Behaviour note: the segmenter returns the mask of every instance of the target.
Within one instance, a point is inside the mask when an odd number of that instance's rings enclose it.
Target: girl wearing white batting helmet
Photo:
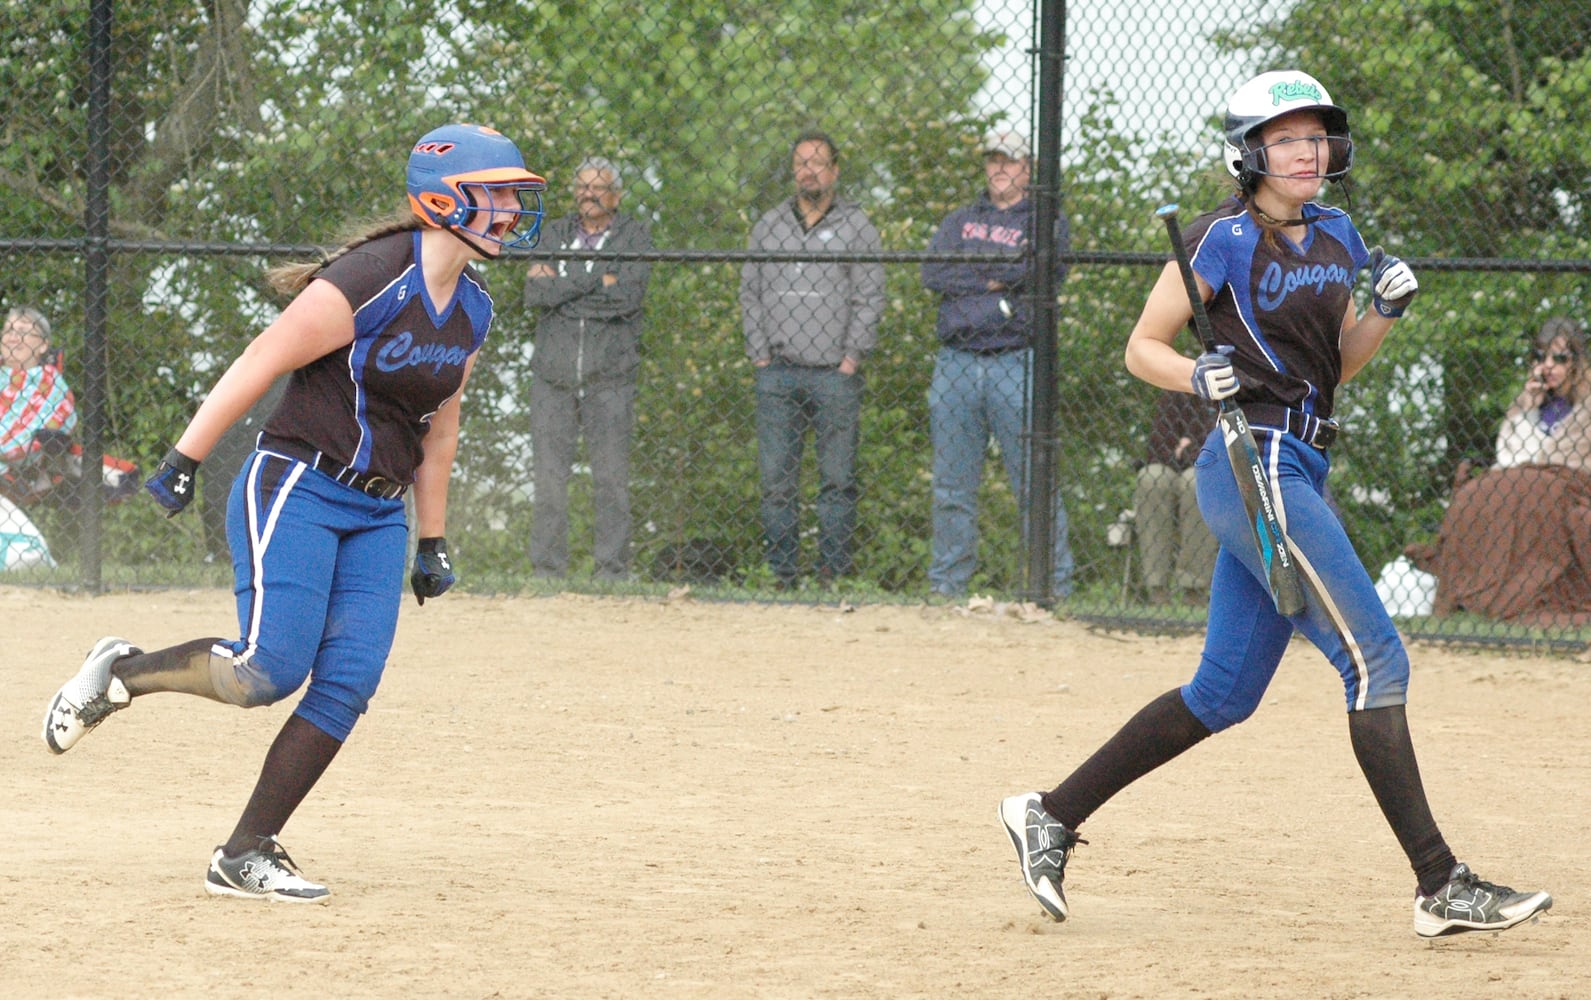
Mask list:
[[[1345,180],[1354,160],[1347,113],[1311,75],[1291,70],[1263,74],[1242,85],[1230,99],[1224,130],[1224,160],[1239,189],[1226,202],[1192,222],[1183,235],[1218,348],[1191,360],[1174,349],[1173,340],[1194,314],[1178,264],[1166,265],[1130,336],[1124,357],[1131,373],[1153,385],[1218,401],[1232,396],[1248,417],[1273,490],[1277,512],[1307,587],[1306,608],[1288,618],[1275,609],[1219,427],[1207,440],[1196,464],[1199,507],[1221,546],[1213,574],[1205,650],[1191,681],[1149,703],[1055,789],[1010,796],[999,809],[1030,891],[1056,921],[1068,915],[1061,879],[1080,824],[1118,791],[1212,735],[1245,720],[1255,711],[1296,629],[1334,664],[1345,685],[1351,742],[1362,771],[1415,873],[1414,928],[1422,936],[1509,928],[1551,907],[1546,892],[1521,892],[1483,881],[1455,859],[1427,806],[1405,714],[1409,658],[1370,578],[1323,496],[1337,424],[1332,418],[1337,386],[1366,366],[1419,287],[1408,264],[1366,246],[1347,213],[1315,201],[1325,182]],[[1359,315],[1352,294],[1357,274],[1371,268],[1372,307]],[[1351,888],[1334,895],[1333,907],[1354,895]]]
[[[119,637],[102,638],[47,708],[42,735],[50,751],[63,754],[112,713],[144,694],[173,690],[245,707],[274,703],[309,685],[269,750],[257,784],[231,836],[212,855],[204,887],[213,895],[305,902],[325,902],[329,890],[302,877],[275,838],[334,757],[376,690],[394,637],[406,559],[405,493],[412,489],[419,541],[410,583],[417,601],[438,597],[455,582],[444,539],[448,485],[457,443],[461,394],[492,322],[493,303],[471,262],[496,257],[503,247],[534,246],[540,229],[542,178],[527,170],[515,143],[490,128],[460,124],[435,129],[415,143],[407,163],[408,210],[315,263],[280,267],[269,275],[276,288],[296,297],[223,374],[145,488],[171,516],[192,501],[197,468],[224,432],[284,374],[289,384],[232,488],[227,516],[239,620],[238,639],[204,638],[148,653]]]

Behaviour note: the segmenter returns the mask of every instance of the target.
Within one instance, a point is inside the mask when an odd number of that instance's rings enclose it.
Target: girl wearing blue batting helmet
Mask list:
[[[513,141],[488,127],[456,123],[429,132],[414,145],[407,164],[408,207],[402,216],[377,225],[318,262],[277,267],[269,277],[292,301],[224,373],[145,487],[172,516],[192,501],[196,471],[221,436],[282,375],[288,385],[231,490],[227,516],[240,630],[236,638],[208,637],[147,653],[119,636],[100,639],[79,670],[52,698],[43,722],[43,738],[50,751],[63,754],[110,715],[144,694],[174,690],[244,707],[274,703],[309,684],[267,754],[257,785],[231,835],[212,854],[204,885],[209,894],[247,898],[323,903],[329,890],[301,876],[276,837],[339,750],[376,690],[395,634],[408,541],[403,495],[412,491],[419,541],[409,583],[418,602],[441,596],[456,580],[444,540],[448,485],[458,439],[461,395],[492,322],[494,305],[472,262],[496,257],[504,247],[534,247],[540,230],[542,178],[529,171]]]
[[[1273,602],[1219,426],[1206,441],[1196,464],[1198,507],[1221,545],[1213,575],[1205,652],[1190,682],[1153,700],[1054,790],[1013,795],[1000,803],[1000,817],[1018,853],[1025,885],[1053,919],[1068,917],[1061,879],[1080,824],[1113,795],[1208,737],[1243,721],[1256,710],[1296,629],[1325,654],[1344,681],[1350,738],[1359,765],[1415,873],[1414,929],[1421,936],[1510,928],[1551,907],[1547,892],[1520,892],[1481,880],[1450,850],[1427,805],[1405,713],[1409,663],[1404,646],[1350,540],[1324,498],[1330,447],[1338,433],[1333,411],[1337,387],[1368,364],[1419,288],[1407,263],[1367,248],[1347,212],[1314,201],[1327,181],[1345,181],[1354,158],[1348,115],[1308,73],[1286,71],[1261,74],[1238,89],[1229,102],[1224,131],[1226,167],[1238,183],[1232,198],[1192,222],[1183,235],[1218,348],[1191,360],[1172,345],[1195,314],[1178,263],[1166,265],[1128,341],[1125,358],[1132,374],[1163,389],[1194,393],[1210,401],[1234,397],[1248,418],[1274,494],[1274,504],[1308,591],[1304,609],[1287,618]],[[1360,314],[1352,297],[1356,275],[1370,267],[1371,307]],[[1346,887],[1331,905],[1354,894]]]

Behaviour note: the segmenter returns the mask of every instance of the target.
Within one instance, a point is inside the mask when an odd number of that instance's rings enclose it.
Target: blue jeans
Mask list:
[[[819,536],[819,573],[836,578],[851,574],[851,544],[856,522],[858,490],[856,472],[863,379],[860,375],[842,375],[837,369],[797,366],[776,360],[756,371],[756,414],[761,492],[761,514],[769,567],[782,582],[793,582],[799,574],[799,483],[805,433],[812,429],[820,481],[816,506]]]
[[[978,545],[977,501],[990,434],[999,445],[1012,490],[1021,505],[1024,525],[1026,521],[1028,375],[1032,353],[1023,349],[990,356],[943,347],[939,352],[928,396],[933,450],[933,541],[929,580],[932,589],[956,596],[965,592],[976,569]],[[1058,494],[1055,499],[1053,593],[1063,598],[1072,592],[1074,563],[1069,545],[1067,514]]]

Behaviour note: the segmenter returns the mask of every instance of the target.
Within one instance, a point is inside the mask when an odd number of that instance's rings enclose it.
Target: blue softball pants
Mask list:
[[[1272,600],[1218,425],[1207,439],[1195,464],[1199,509],[1220,544],[1212,582],[1206,641],[1198,670],[1180,692],[1192,713],[1214,733],[1235,725],[1255,712],[1296,629],[1322,651],[1341,676],[1349,712],[1400,705],[1406,701],[1410,662],[1402,642],[1344,528],[1323,497],[1329,456],[1288,434],[1256,426],[1253,432],[1274,491],[1278,496],[1278,513],[1305,581],[1306,609],[1289,618],[1278,613]]]
[[[339,741],[345,741],[376,690],[395,635],[407,549],[406,515],[403,500],[372,497],[342,484],[298,460],[258,450],[245,462],[228,499],[228,538],[233,560],[240,639],[228,644],[251,704],[275,703],[310,681],[295,713]]]

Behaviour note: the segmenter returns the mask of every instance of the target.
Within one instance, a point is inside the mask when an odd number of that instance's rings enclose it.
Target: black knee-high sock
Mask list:
[[[1446,883],[1456,861],[1429,809],[1412,744],[1404,705],[1348,713],[1351,741],[1359,765],[1383,813],[1410,862],[1422,892],[1430,895]]]
[[[225,846],[225,853],[232,858],[258,847],[260,838],[276,835],[321,776],[343,744],[299,716],[293,714],[285,723],[268,752],[255,788],[235,829]]]
[[[1173,689],[1146,705],[1113,736],[1056,788],[1042,796],[1042,803],[1047,812],[1073,831],[1101,805],[1123,788],[1212,734],[1188,708],[1178,689]]]
[[[224,641],[217,636],[192,640],[178,645],[122,658],[113,667],[113,674],[122,681],[133,698],[150,693],[169,691],[188,693],[219,700],[209,670],[210,651],[215,645]]]

